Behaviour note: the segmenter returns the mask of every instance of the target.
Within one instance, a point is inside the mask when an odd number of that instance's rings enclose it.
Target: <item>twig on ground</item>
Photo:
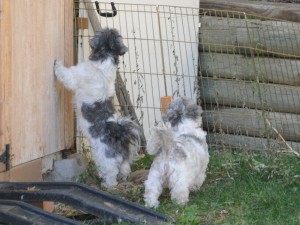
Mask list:
[[[278,132],[278,130],[271,125],[270,121],[266,118],[265,119],[267,123],[278,136],[285,144],[288,148],[290,151],[291,152],[298,156],[299,158],[300,156],[299,152],[298,152],[291,147],[285,140],[282,135]]]

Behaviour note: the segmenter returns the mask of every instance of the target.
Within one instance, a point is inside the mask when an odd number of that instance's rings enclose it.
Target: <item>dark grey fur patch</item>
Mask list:
[[[202,112],[202,108],[192,101],[192,100],[185,97],[179,97],[170,104],[166,112],[163,116],[163,119],[166,123],[167,121],[171,123],[172,127],[177,125],[179,123],[185,118],[187,118],[195,120],[199,118],[201,116]]]
[[[112,117],[115,112],[115,109],[112,101],[113,99],[114,98],[110,98],[103,102],[96,102],[91,105],[89,104],[83,103],[81,108],[82,116],[89,122],[93,124],[96,124],[102,121],[106,121],[108,118]]]
[[[105,153],[107,157],[115,157],[116,154],[121,154],[124,158],[128,159],[130,154],[129,148],[131,143],[132,144],[138,141],[139,139],[133,131],[138,128],[137,127],[137,126],[134,122],[130,121],[123,122],[122,124],[114,122],[108,121],[106,121],[101,137],[100,136],[101,141],[109,145],[109,151]]]
[[[182,134],[184,135],[180,135],[180,137],[184,137],[187,138],[192,139],[200,145],[201,145],[205,144],[205,140],[202,139],[194,135],[190,134]]]
[[[114,63],[117,65],[119,62],[119,56],[121,56],[125,54],[128,50],[128,49],[124,44],[122,38],[122,37],[116,29],[105,28],[96,32],[95,36],[89,41],[92,51],[89,57],[89,59],[93,61],[97,61],[99,60],[103,61],[110,57],[114,59]]]
[[[86,120],[92,124],[89,129],[90,134],[94,138],[100,138],[101,141],[109,146],[109,147],[105,153],[106,157],[111,158],[115,157],[117,154],[121,154],[124,158],[128,159],[130,154],[129,149],[129,145],[134,142],[136,142],[140,139],[136,135],[135,129],[138,129],[137,125],[131,121],[120,121],[122,122],[106,121],[115,114],[115,109],[112,102],[112,98],[111,98],[103,102],[96,102],[91,105],[87,104],[83,104],[81,108],[82,115]]]

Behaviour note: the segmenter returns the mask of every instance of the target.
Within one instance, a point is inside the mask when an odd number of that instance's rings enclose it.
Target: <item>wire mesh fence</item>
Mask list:
[[[102,27],[113,27],[119,30],[129,50],[120,61],[119,70],[124,86],[120,87],[118,81],[116,89],[125,88],[129,95],[131,105],[128,107],[133,107],[138,121],[144,129],[146,138],[150,128],[155,126],[161,119],[161,97],[168,96],[187,96],[196,100],[197,96],[196,82],[198,71],[198,38],[199,8],[180,7],[163,5],[137,4],[116,3],[117,13],[116,17],[102,17],[98,15],[98,19]],[[93,36],[94,32],[92,29],[82,30],[74,29],[78,31],[75,37],[78,44],[79,61],[88,57],[89,50],[88,45],[88,40]],[[81,17],[87,17],[88,12],[85,10],[96,10],[94,3],[87,3],[93,5],[87,5],[79,1],[76,5],[74,13]],[[99,8],[101,12],[111,12],[111,3],[99,2]],[[119,98],[115,105],[124,104]]]
[[[201,22],[200,37],[200,87],[201,99],[205,112],[203,116],[204,127],[208,132],[208,139],[211,145],[222,147],[228,146],[236,148],[255,149],[279,149],[300,150],[300,37],[300,23],[284,21],[236,12],[218,10],[200,9]]]
[[[114,27],[119,30],[129,48],[129,52],[122,58],[119,67],[120,74],[126,90],[130,97],[130,105],[136,114],[137,118],[147,137],[149,129],[157,124],[161,119],[161,109],[160,98],[164,96],[188,96],[199,102],[204,110],[203,117],[203,127],[208,133],[208,142],[210,146],[223,149],[231,148],[248,149],[267,149],[300,151],[300,24],[298,23],[257,16],[240,12],[169,6],[163,6],[117,3],[117,16],[110,18],[97,16],[102,27]],[[89,29],[75,29],[77,32],[75,36],[78,44],[78,59],[87,58],[89,52],[88,41],[93,35],[93,31],[89,25]],[[82,17],[87,17],[86,5],[79,1],[74,10],[75,15]],[[111,4],[99,2],[99,9],[104,12],[111,11]],[[122,109],[121,100],[115,102]],[[94,6],[88,10],[97,10]]]

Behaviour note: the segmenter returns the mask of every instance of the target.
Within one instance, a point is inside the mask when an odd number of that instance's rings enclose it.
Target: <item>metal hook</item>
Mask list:
[[[102,13],[100,10],[99,6],[99,2],[97,1],[95,1],[96,8],[99,15],[103,17],[113,17],[117,15],[117,10],[115,6],[114,2],[111,2],[111,5],[113,13],[105,12]]]

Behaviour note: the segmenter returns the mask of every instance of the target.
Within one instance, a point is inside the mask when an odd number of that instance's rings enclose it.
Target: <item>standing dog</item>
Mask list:
[[[77,117],[79,125],[84,135],[88,137],[92,148],[92,156],[99,170],[99,176],[104,179],[103,185],[107,187],[112,187],[117,185],[117,175],[125,177],[131,172],[130,163],[137,155],[140,140],[139,135],[139,128],[136,123],[127,118],[122,117],[117,118],[115,109],[113,105],[113,97],[115,94],[115,83],[117,66],[119,62],[119,57],[125,54],[128,50],[117,30],[106,28],[97,31],[94,37],[90,41],[91,52],[89,59],[75,66],[68,68],[64,67],[60,61],[56,60],[54,65],[54,69],[56,76],[66,87],[74,92],[75,96],[74,98]]]
[[[189,190],[196,190],[200,188],[206,177],[206,170],[209,160],[208,147],[206,141],[206,133],[201,128],[201,115],[202,111],[201,107],[193,103],[192,100],[185,98],[178,98],[169,105],[168,109],[163,118],[166,123],[164,126],[155,128],[150,137],[147,144],[147,152],[155,157],[150,169],[148,177],[145,183],[145,190],[144,199],[147,206],[152,207],[157,207],[159,203],[158,199],[162,191],[165,184],[167,184],[171,192],[171,198],[180,204],[184,204],[188,202],[189,194]]]

